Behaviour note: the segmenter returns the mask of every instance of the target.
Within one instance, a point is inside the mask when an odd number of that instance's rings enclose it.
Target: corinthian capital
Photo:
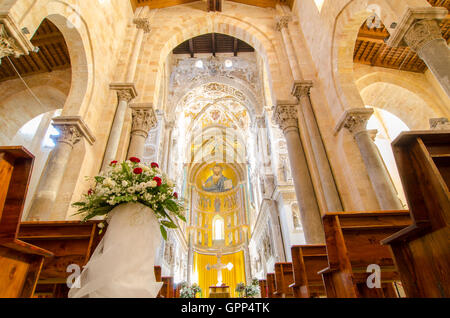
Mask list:
[[[9,36],[4,25],[0,23],[0,59],[6,56],[10,56],[19,57],[22,53],[18,46],[17,46],[16,42],[13,38]]]
[[[132,110],[132,125],[131,134],[140,134],[147,138],[149,130],[156,126],[157,120],[153,109],[153,105],[150,103],[145,103],[141,104],[133,104],[129,106]]]
[[[136,18],[134,19],[133,20],[134,25],[135,24],[138,29],[142,29],[144,32],[145,33],[149,33],[151,30],[150,23],[148,19],[146,18]]]
[[[18,57],[21,55],[26,54],[30,51],[34,50],[34,47],[27,37],[24,35],[19,26],[12,17],[4,13],[0,13],[0,59],[6,56],[11,56]]]
[[[137,95],[137,94],[134,83],[113,83],[111,84],[110,85],[110,89],[118,91],[117,92],[117,94],[119,101],[123,100],[129,102],[134,99]]]
[[[276,25],[276,29],[277,31],[281,31],[282,29],[287,28],[289,21],[290,23],[291,17],[289,16],[280,16],[276,17],[276,19],[277,24]]]
[[[335,134],[343,128],[347,129],[354,135],[366,131],[366,126],[369,119],[373,113],[373,109],[369,108],[357,108],[351,109],[346,111],[341,118],[335,130]]]
[[[298,128],[298,115],[297,104],[285,104],[279,103],[276,107],[274,111],[274,120],[284,132],[289,128]]]
[[[404,39],[406,43],[413,51],[418,52],[427,44],[435,40],[443,39],[439,25],[436,20],[421,20],[415,23],[414,23],[405,35]]]
[[[446,118],[433,118],[429,120],[430,124],[430,129],[433,130],[450,130],[450,123],[448,119]]]
[[[52,139],[57,143],[66,143],[72,146],[79,142],[83,136],[91,145],[95,142],[95,137],[80,116],[60,116],[53,118],[52,125],[61,133],[57,136],[53,136]]]
[[[311,87],[313,87],[313,82],[311,81],[295,81],[293,87],[292,91],[292,95],[296,97],[299,100],[302,98],[300,97],[309,96]]]

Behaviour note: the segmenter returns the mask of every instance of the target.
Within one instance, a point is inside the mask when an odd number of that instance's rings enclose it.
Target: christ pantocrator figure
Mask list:
[[[222,173],[223,169],[221,166],[216,164],[212,169],[213,173],[213,175],[207,178],[207,179],[202,185],[203,190],[209,192],[223,192],[232,189],[233,185],[231,179],[226,178]]]

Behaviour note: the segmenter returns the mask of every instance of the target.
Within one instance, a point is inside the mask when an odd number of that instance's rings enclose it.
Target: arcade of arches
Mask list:
[[[421,0],[303,0],[243,1],[221,0],[219,6],[211,5],[212,1],[186,1],[62,0],[0,1],[0,146],[23,145],[36,156],[23,213],[23,221],[76,220],[71,204],[90,188],[85,176],[97,175],[111,160],[122,160],[132,155],[156,163],[174,180],[184,201],[187,221],[169,232],[167,240],[161,242],[156,263],[162,267],[162,275],[174,277],[175,282],[198,283],[208,298],[208,287],[217,283],[218,271],[210,266],[218,261],[228,266],[222,270],[221,281],[231,287],[232,297],[237,283],[261,279],[274,270],[274,263],[291,261],[291,245],[325,243],[321,216],[330,211],[368,211],[409,209],[390,144],[404,130],[450,129],[450,54],[447,44],[450,37],[449,1]]]

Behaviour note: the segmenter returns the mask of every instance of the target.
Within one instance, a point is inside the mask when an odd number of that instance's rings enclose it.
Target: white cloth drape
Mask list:
[[[161,235],[157,218],[151,209],[139,203],[127,203],[115,207],[108,215],[108,227],[104,236],[78,279],[79,288],[75,288],[76,284],[69,290],[69,298],[116,298],[120,297],[129,298],[155,298],[162,286],[163,282],[156,282],[154,271],[154,265],[155,255],[161,240]]]

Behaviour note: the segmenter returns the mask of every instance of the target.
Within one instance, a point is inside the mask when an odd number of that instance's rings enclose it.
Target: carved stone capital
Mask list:
[[[156,126],[157,122],[157,119],[153,109],[153,105],[150,103],[144,103],[140,104],[133,104],[129,106],[132,110],[132,125],[131,134],[140,134],[147,138],[149,132],[152,128]]]
[[[256,123],[258,128],[266,128],[266,125],[265,116],[257,116],[256,119]]]
[[[291,17],[289,16],[279,16],[277,17],[276,18],[276,29],[277,31],[281,31],[283,29],[288,27],[288,23],[291,21]]]
[[[429,120],[430,124],[430,129],[433,130],[450,130],[450,123],[448,119],[446,118],[433,118]]]
[[[83,136],[91,145],[95,142],[95,138],[91,131],[85,123],[80,116],[60,116],[52,119],[53,123],[52,124],[59,132],[60,134],[51,138],[56,142],[54,143],[64,143],[68,144],[72,146],[79,142]]]
[[[148,19],[146,18],[135,18],[134,20],[133,18],[133,23],[136,25],[137,29],[142,29],[146,35],[148,33],[151,31],[150,23]]]
[[[309,96],[310,92],[310,90],[313,86],[313,82],[308,80],[309,81],[295,81],[293,87],[291,94],[297,98],[297,100],[299,100],[302,98],[300,97]]]
[[[424,31],[422,30],[427,27],[417,23],[423,21],[427,21],[434,20],[438,22],[447,17],[447,9],[442,7],[431,7],[413,8],[409,7],[400,22],[395,29],[391,31],[391,34],[387,42],[388,46],[396,47],[409,45],[414,51],[418,43],[420,48],[420,42],[424,41],[416,41]],[[411,44],[407,43],[409,40]],[[425,41],[426,43],[430,41]]]
[[[26,54],[30,51],[34,50],[34,47],[27,37],[23,33],[20,28],[15,22],[9,15],[4,13],[0,13],[0,59],[6,56],[11,56],[18,57],[21,55]]]
[[[273,117],[276,124],[285,132],[289,128],[298,128],[298,115],[297,104],[289,104],[279,103],[275,108]]]
[[[127,101],[128,103],[136,97],[137,95],[136,89],[134,83],[114,83],[110,84],[110,90],[116,90],[119,102],[122,101]]]
[[[432,41],[441,39],[444,40],[442,36],[440,28],[437,20],[421,20],[414,23],[405,35],[404,39],[406,43],[413,51],[418,52],[426,45]]]
[[[343,128],[348,129],[353,135],[357,135],[359,133],[366,131],[366,126],[369,119],[373,113],[373,109],[369,108],[356,108],[345,111],[335,129],[335,135]]]

